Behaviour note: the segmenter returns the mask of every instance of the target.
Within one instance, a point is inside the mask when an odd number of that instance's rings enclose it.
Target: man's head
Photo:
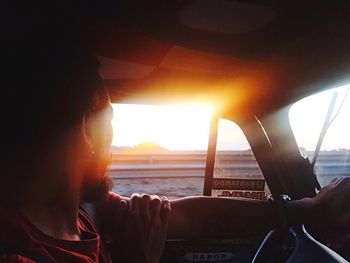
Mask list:
[[[113,109],[112,109],[108,93],[106,89],[98,89],[95,95],[93,96],[92,101],[84,117],[84,122],[83,120],[86,143],[88,146],[88,162],[85,168],[85,172],[83,174],[82,191],[82,195],[81,197],[82,201],[93,201],[102,198],[107,191],[111,188],[111,180],[106,175],[107,167],[110,161],[110,148],[113,137],[113,130],[111,122],[113,117]]]
[[[7,199],[15,202],[22,197],[12,196],[14,192],[26,194],[30,192],[30,186],[42,185],[39,181],[44,181],[52,175],[52,181],[56,181],[59,169],[63,177],[69,175],[69,169],[76,170],[79,165],[81,169],[81,178],[68,178],[65,184],[69,186],[70,179],[79,181],[81,185],[80,193],[83,200],[97,197],[98,193],[104,193],[111,184],[105,176],[112,136],[111,125],[112,112],[108,94],[101,84],[101,80],[98,74],[98,64],[95,58],[88,52],[70,40],[56,38],[24,43],[10,43],[2,57],[2,67],[5,71],[1,81],[4,88],[1,104],[2,119],[1,132],[2,143],[0,151],[4,164],[1,168],[1,193]],[[75,155],[70,167],[63,163],[64,157],[70,154],[67,150],[73,150]],[[45,178],[37,173],[41,168],[49,169],[51,164],[56,164],[52,169],[52,174],[45,174]]]

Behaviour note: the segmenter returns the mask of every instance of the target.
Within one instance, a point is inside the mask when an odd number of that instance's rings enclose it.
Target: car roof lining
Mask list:
[[[228,53],[226,49],[215,49],[220,52],[209,52],[204,45],[195,43],[189,35],[185,44],[178,36],[177,29],[168,25],[169,21],[164,22],[162,29],[158,26],[154,26],[151,20],[139,27],[135,27],[146,17],[142,17],[132,23],[122,26],[108,22],[102,30],[97,30],[98,36],[93,39],[99,39],[95,52],[101,58],[137,64],[151,69],[140,78],[136,77],[128,78],[121,76],[113,77],[113,65],[101,61],[101,75],[110,72],[103,80],[110,93],[113,102],[157,104],[166,104],[197,99],[208,98],[216,103],[220,103],[228,98],[234,99],[243,94],[243,99],[237,106],[246,108],[251,107],[254,111],[263,112],[275,110],[316,92],[331,87],[337,84],[342,85],[349,79],[350,57],[348,50],[348,44],[350,40],[350,32],[345,29],[350,22],[349,16],[344,16],[344,12],[334,3],[334,9],[330,8],[331,12],[327,13],[324,6],[309,18],[314,26],[302,31],[294,39],[287,39],[270,53],[257,57],[242,57],[242,51],[233,45]],[[251,41],[256,46],[270,46],[270,42],[263,38],[258,41],[249,40],[239,40],[238,34],[231,34],[231,38],[244,45]],[[299,20],[295,28],[299,28],[304,22],[304,18]],[[289,16],[285,22],[294,23],[290,19],[295,18],[295,14]],[[166,29],[170,39],[161,33]],[[322,14],[329,14],[323,19],[319,19]],[[278,30],[289,32],[281,26]],[[293,8],[304,7],[300,3]],[[230,110],[235,110],[236,106],[231,106]],[[181,32],[189,34],[186,30]]]

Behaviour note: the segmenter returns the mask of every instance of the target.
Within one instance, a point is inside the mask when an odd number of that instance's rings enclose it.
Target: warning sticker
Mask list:
[[[229,191],[225,190],[220,193],[219,193],[215,196],[222,197],[229,197],[242,198],[246,198],[260,200],[266,200],[266,195],[264,191]]]
[[[213,181],[212,189],[215,190],[220,190],[218,189],[225,190],[239,190],[258,191],[264,191],[265,187],[265,180],[261,179],[234,179],[218,178],[214,178]]]

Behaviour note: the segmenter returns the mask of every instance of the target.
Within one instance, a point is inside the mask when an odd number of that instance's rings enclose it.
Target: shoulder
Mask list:
[[[27,247],[33,245],[33,241],[28,232],[25,226],[26,226],[24,218],[17,212],[3,209],[0,209],[0,237],[1,251],[8,247],[12,248],[13,247],[23,247],[23,246]]]

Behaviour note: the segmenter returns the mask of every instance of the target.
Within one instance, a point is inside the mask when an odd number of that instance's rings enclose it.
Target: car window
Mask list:
[[[214,168],[214,172],[212,196],[237,197],[265,200],[270,193],[258,164],[256,160],[249,144],[244,134],[238,125],[232,121],[224,119],[219,119],[216,155]]]
[[[211,116],[211,109],[206,105],[190,104],[162,106],[124,104],[113,104],[114,118],[112,122],[114,131],[112,154],[112,161],[109,168],[109,175],[114,182],[113,191],[123,195],[129,195],[136,192],[163,195],[169,198],[175,198],[203,194],[204,177]]]
[[[340,87],[321,92],[303,99],[295,103],[291,108],[289,114],[290,123],[301,154],[309,159],[311,163],[314,161],[314,169],[321,186],[328,184],[333,178],[341,176],[350,176],[350,123],[349,119],[350,113],[350,97],[349,93],[350,85]]]

